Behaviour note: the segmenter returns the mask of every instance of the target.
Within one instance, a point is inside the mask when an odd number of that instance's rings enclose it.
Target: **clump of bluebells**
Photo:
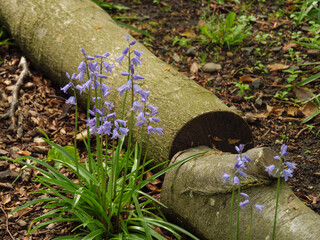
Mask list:
[[[241,179],[245,178],[248,175],[245,173],[246,167],[246,163],[252,161],[248,155],[242,153],[245,146],[244,144],[240,144],[240,145],[235,147],[235,148],[239,155],[237,155],[237,160],[234,166],[235,171],[235,175],[233,179],[232,197],[231,201],[230,224],[230,239],[233,239],[232,225],[233,207],[234,198],[235,186],[238,186],[238,201],[239,203],[237,207],[237,240],[239,237],[239,209],[244,207],[250,203],[249,195],[241,191]],[[295,168],[297,164],[286,161],[282,161],[287,154],[287,145],[283,144],[281,147],[281,152],[280,156],[275,156],[274,159],[280,162],[279,163],[277,168],[275,165],[265,166],[265,171],[271,176],[277,175],[278,179],[277,183],[276,200],[273,231],[273,240],[275,239],[275,234],[277,215],[278,203],[280,192],[280,180],[282,176],[286,182],[289,177],[293,177],[293,173]],[[252,238],[251,237],[252,223],[252,206],[251,209],[251,214],[249,230],[248,239]],[[225,172],[221,177],[223,180],[224,184],[231,176]],[[254,207],[261,213],[265,205],[254,204]],[[243,198],[243,201],[240,199]]]
[[[243,153],[245,145],[241,143],[239,146],[235,146],[236,152],[237,150],[238,155],[236,156],[237,160],[234,165],[234,171],[235,169],[233,180],[232,178],[233,183],[232,192],[230,216],[230,239],[233,239],[233,207],[235,195],[235,190],[237,186],[238,191],[238,195],[237,200],[238,200],[237,211],[237,231],[236,233],[237,239],[239,238],[240,218],[239,219],[240,213],[240,208],[244,208],[246,206],[250,203],[249,195],[241,191],[241,179],[243,179],[247,176],[246,172],[246,163],[250,162],[252,161],[248,155]],[[253,211],[253,207],[251,205],[251,217],[249,229],[248,238],[249,239],[251,238],[252,220]],[[223,184],[232,176],[224,172],[221,177],[223,180]],[[254,204],[254,208],[255,208],[261,213],[265,205]],[[243,201],[240,200],[243,199]]]
[[[284,158],[287,154],[287,146],[288,145],[284,144],[281,147],[281,152],[280,156],[278,155],[273,158],[279,162],[277,167],[274,165],[266,166],[265,170],[270,176],[274,176],[274,174],[277,174],[278,179],[277,184],[276,201],[274,218],[273,233],[273,238],[271,239],[275,239],[275,234],[277,218],[278,203],[279,199],[280,191],[280,181],[282,176],[286,182],[287,181],[289,177],[293,177],[293,173],[295,168],[296,168],[296,164],[286,161],[284,163]]]
[[[79,225],[74,229],[78,234],[63,237],[59,239],[164,239],[155,228],[159,227],[168,230],[180,240],[180,232],[194,239],[198,239],[194,235],[175,225],[167,222],[163,215],[154,213],[160,211],[159,206],[160,202],[141,191],[143,187],[172,168],[202,154],[196,154],[155,174],[151,178],[144,180],[145,168],[151,161],[146,161],[148,147],[142,148],[144,133],[148,136],[152,134],[163,135],[163,127],[157,127],[160,121],[158,114],[158,108],[148,103],[150,92],[139,87],[138,82],[145,78],[136,72],[136,68],[141,65],[143,52],[132,49],[136,41],[129,41],[129,35],[126,36],[127,45],[120,56],[114,59],[121,65],[127,63],[128,71],[119,73],[127,79],[126,83],[116,89],[123,98],[122,111],[119,115],[114,110],[114,104],[107,100],[112,88],[106,84],[108,76],[117,67],[106,60],[110,56],[109,52],[99,55],[90,56],[82,48],[83,60],[78,67],[78,73],[66,74],[69,81],[61,90],[65,93],[74,92],[65,102],[75,106],[75,127],[74,146],[62,147],[50,141],[46,134],[44,140],[53,147],[53,154],[50,159],[73,172],[78,179],[75,183],[45,161],[27,156],[14,161],[38,170],[43,176],[37,176],[36,180],[46,186],[47,190],[40,191],[51,197],[36,199],[17,208],[13,213],[38,202],[45,203],[44,207],[49,211],[32,221],[36,222],[45,219],[51,219],[37,225],[28,231],[31,233],[42,227],[52,223],[67,222],[75,222]],[[88,152],[88,159],[80,160],[77,150],[78,113],[77,94],[88,94],[87,111],[87,137],[83,136],[83,140]],[[141,130],[140,142],[133,143],[132,130],[135,126]],[[95,135],[96,145],[96,152],[92,154],[90,135]],[[125,120],[125,107],[128,103],[130,107],[130,117]],[[26,158],[33,160],[32,164],[22,161]],[[126,138],[126,150],[122,149]],[[39,163],[42,167],[37,167],[34,163]],[[143,154],[145,158],[141,161]]]

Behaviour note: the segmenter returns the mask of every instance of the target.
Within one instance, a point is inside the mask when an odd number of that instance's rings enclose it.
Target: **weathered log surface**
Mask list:
[[[176,162],[197,153],[208,151],[205,155],[201,156],[168,171],[165,177],[162,189],[161,200],[168,208],[164,208],[165,214],[180,225],[188,228],[203,240],[230,239],[229,232],[229,221],[231,201],[232,181],[227,181],[224,185],[221,177],[224,170],[230,175],[234,170],[234,164],[237,160],[236,155],[223,153],[204,147],[197,147],[177,153],[171,162]],[[250,196],[249,201],[253,204],[266,204],[261,214],[253,208],[253,218],[252,239],[259,240],[272,239],[274,213],[276,198],[276,179],[271,179],[264,170],[266,165],[277,164],[273,158],[276,154],[270,148],[254,148],[245,153],[254,161],[246,165],[248,177],[242,180],[242,191]],[[276,239],[287,240],[314,240],[320,237],[320,216],[304,205],[294,194],[285,182],[281,182],[276,234]],[[247,239],[249,230],[250,216],[250,206],[247,205],[244,209],[240,209],[240,239]],[[233,233],[236,233],[236,212],[237,200],[234,201]]]
[[[114,58],[119,56],[127,44],[125,39],[126,31],[115,24],[108,14],[89,0],[6,0],[0,2],[0,23],[7,25],[15,41],[24,52],[28,58],[44,75],[60,86],[66,85],[67,80],[65,72],[74,73],[82,59],[81,48],[84,48],[89,55],[102,54],[109,50],[111,56],[109,60],[114,63]],[[143,51],[143,65],[137,68],[137,73],[146,78],[139,82],[142,88],[151,90],[150,103],[159,107],[159,116],[161,120],[161,124],[164,128],[164,136],[150,136],[149,157],[159,162],[169,159],[177,152],[184,149],[201,145],[213,146],[224,151],[234,151],[234,146],[241,143],[246,144],[247,149],[253,147],[253,141],[250,129],[245,121],[226,107],[214,94],[198,85],[190,79],[179,73],[169,65],[160,60],[156,57],[141,44],[134,45],[139,51]],[[126,78],[119,75],[120,71],[125,71],[127,67],[121,66],[105,81],[109,86],[118,87],[126,82]],[[111,97],[118,113],[120,112],[120,98],[114,93]],[[86,102],[85,97],[81,97],[82,102]],[[138,136],[136,131],[134,137]]]

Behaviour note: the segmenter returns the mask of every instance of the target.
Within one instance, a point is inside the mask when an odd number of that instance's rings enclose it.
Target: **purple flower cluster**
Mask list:
[[[241,176],[240,177],[240,178],[244,178],[248,175],[245,173],[246,167],[246,162],[251,162],[251,160],[249,156],[245,154],[242,153],[244,149],[245,145],[243,144],[238,145],[240,146],[235,146],[235,148],[239,155],[237,155],[237,160],[234,166],[235,171],[235,175],[233,179],[233,185],[238,185],[240,184],[240,180],[238,176],[237,175]],[[245,193],[241,192],[240,195],[246,198],[245,199],[245,200],[239,203],[239,206],[242,208],[249,204],[249,195]],[[219,178],[222,178],[224,184],[230,177],[230,175],[224,172],[222,176]],[[254,206],[261,214],[261,212],[264,207],[264,205],[255,204]]]
[[[285,162],[281,164],[284,168],[280,174],[281,177],[284,177],[285,181],[287,181],[289,177],[293,177],[292,172],[293,174],[295,167],[296,169],[296,164],[294,163],[289,162]],[[283,160],[281,159],[287,155],[287,145],[283,144],[281,147],[281,155],[279,156],[275,156],[274,159],[278,161]],[[273,172],[277,173],[279,170],[275,165],[265,166],[265,170],[271,177],[273,174]]]
[[[128,77],[128,82],[116,89],[120,92],[120,96],[126,91],[132,90],[133,87],[133,92],[136,98],[132,105],[131,111],[136,111],[137,113],[136,118],[137,123],[136,124],[140,129],[145,123],[147,126],[148,134],[155,133],[162,135],[163,128],[156,128],[149,125],[152,123],[157,123],[161,121],[156,115],[158,112],[157,107],[151,105],[147,105],[147,101],[151,90],[144,90],[139,87],[137,83],[133,83],[145,78],[143,76],[139,75],[135,72],[135,67],[141,65],[142,57],[143,52],[135,50],[131,51],[130,48],[137,42],[134,40],[129,42],[129,36],[127,35],[128,46],[122,51],[122,54],[115,60],[121,65],[123,61],[128,59],[129,63],[129,72],[121,72],[121,75]],[[134,57],[130,58],[133,53]]]
[[[106,60],[106,58],[111,55],[107,52],[101,55],[97,54],[93,56],[88,56],[83,48],[82,53],[85,59],[78,65],[79,74],[74,73],[71,77],[67,72],[66,74],[70,81],[68,84],[60,89],[66,94],[69,88],[77,89],[81,94],[86,91],[96,90],[94,92],[99,93],[99,96],[96,96],[91,99],[95,104],[92,110],[89,110],[90,116],[87,120],[87,126],[89,126],[91,134],[110,135],[112,139],[121,138],[128,134],[129,130],[127,126],[127,121],[116,119],[116,113],[112,111],[114,105],[110,102],[105,101],[105,99],[110,93],[111,87],[101,82],[101,79],[109,78],[105,74],[111,73],[115,67],[115,65],[109,64]],[[126,38],[129,43],[120,56],[115,59],[120,64],[127,59],[129,59],[129,72],[121,72],[121,75],[129,77],[127,83],[116,89],[120,92],[120,96],[126,91],[133,89],[134,95],[140,95],[140,101],[134,101],[131,110],[138,112],[137,118],[137,124],[140,128],[145,123],[147,123],[148,134],[153,133],[163,134],[162,132],[163,128],[155,128],[149,125],[154,122],[160,122],[159,118],[155,116],[158,112],[156,107],[146,104],[150,91],[141,89],[137,84],[133,84],[133,81],[137,81],[145,78],[135,73],[135,68],[137,65],[141,65],[142,58],[141,57],[143,52],[135,50],[131,52],[129,48],[137,42],[134,40],[129,42],[129,34]],[[72,96],[65,102],[71,104],[76,105],[76,98]],[[74,86],[73,84],[74,78],[84,83]],[[133,52],[134,57],[129,57]],[[88,80],[84,79],[88,76]]]

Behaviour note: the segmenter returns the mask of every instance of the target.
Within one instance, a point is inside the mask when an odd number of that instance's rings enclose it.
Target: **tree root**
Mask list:
[[[12,101],[9,111],[0,118],[5,119],[12,118],[13,122],[13,127],[15,127],[16,120],[14,119],[14,115],[19,103],[19,91],[21,87],[23,84],[23,80],[29,76],[31,75],[31,74],[28,68],[26,59],[22,56],[19,64],[18,67],[22,67],[22,71],[15,85],[15,87],[12,91],[13,98]]]

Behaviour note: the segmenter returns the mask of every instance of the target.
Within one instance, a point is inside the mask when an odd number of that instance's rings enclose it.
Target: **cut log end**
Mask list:
[[[229,111],[213,111],[198,116],[186,123],[175,136],[170,152],[170,159],[178,152],[186,149],[204,145],[211,148],[215,148],[221,151],[226,152],[236,153],[235,146],[241,144],[246,144],[244,152],[254,147],[254,143],[251,131],[246,121],[236,114]]]

